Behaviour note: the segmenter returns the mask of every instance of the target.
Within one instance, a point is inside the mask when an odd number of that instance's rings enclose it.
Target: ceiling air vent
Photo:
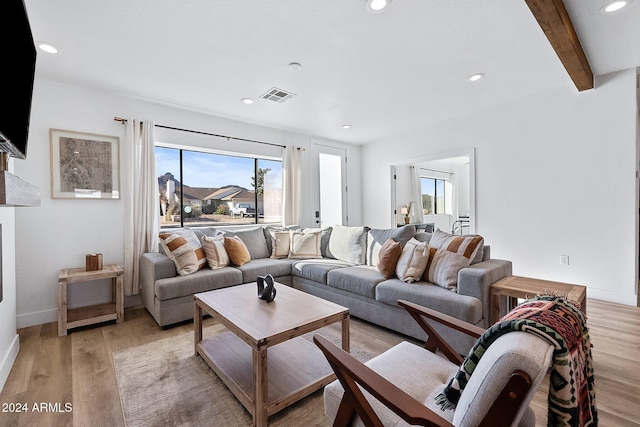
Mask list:
[[[296,95],[292,93],[275,87],[269,90],[261,96],[261,98],[279,103],[282,103]]]

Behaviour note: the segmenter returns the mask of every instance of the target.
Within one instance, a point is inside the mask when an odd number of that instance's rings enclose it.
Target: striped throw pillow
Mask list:
[[[193,239],[180,233],[166,233],[162,232],[159,236],[161,245],[166,255],[175,262],[177,271],[180,276],[185,276],[193,273],[203,268],[207,262],[205,252],[194,233]]]
[[[447,233],[438,229],[433,234],[429,243],[429,260],[424,273],[423,279],[430,282],[455,291],[457,287],[457,279],[459,270],[470,265],[476,254],[483,245],[484,241],[482,236],[476,235],[459,236]]]

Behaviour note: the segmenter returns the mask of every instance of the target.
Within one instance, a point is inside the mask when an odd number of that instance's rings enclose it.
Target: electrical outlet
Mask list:
[[[569,265],[569,256],[567,255],[561,255],[560,258],[560,263],[564,265]]]

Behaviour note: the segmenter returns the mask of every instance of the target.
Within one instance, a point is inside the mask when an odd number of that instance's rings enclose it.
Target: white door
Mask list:
[[[348,221],[347,212],[347,205],[346,164],[347,160],[346,149],[318,144],[314,145],[317,156],[317,186],[316,208],[314,220],[318,227],[323,227],[337,225],[347,225]]]

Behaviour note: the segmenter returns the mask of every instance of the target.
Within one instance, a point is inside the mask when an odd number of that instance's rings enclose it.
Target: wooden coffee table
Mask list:
[[[302,335],[339,321],[342,329],[342,348],[349,352],[349,314],[346,308],[276,282],[277,295],[274,301],[268,303],[257,298],[257,284],[251,283],[218,290],[195,294],[194,333],[195,353],[203,358],[252,415],[254,426],[267,426],[268,417],[317,390],[335,379],[332,369],[319,349]],[[209,314],[226,327],[229,331],[203,338],[202,327],[203,311]]]
[[[501,296],[508,296],[508,309],[511,310],[517,305],[517,298],[532,298],[541,293],[552,291],[556,292],[561,296],[566,296],[569,300],[574,301],[580,304],[581,311],[586,315],[586,286],[538,279],[518,276],[508,276],[491,285],[491,309],[490,320],[492,325],[500,319],[500,304]]]

